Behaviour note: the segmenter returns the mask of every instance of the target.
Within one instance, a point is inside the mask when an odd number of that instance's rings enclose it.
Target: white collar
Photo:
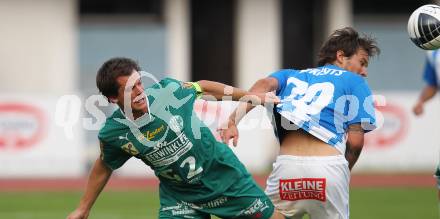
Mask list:
[[[147,108],[148,108],[147,113],[146,113],[134,120],[132,120],[125,115],[124,111],[119,107],[119,109],[121,113],[127,121],[131,122],[133,124],[138,128],[139,128],[146,124],[147,122],[145,122],[146,117],[148,114],[148,122],[151,121],[152,120],[151,111],[149,100],[147,95],[144,97],[146,98]]]

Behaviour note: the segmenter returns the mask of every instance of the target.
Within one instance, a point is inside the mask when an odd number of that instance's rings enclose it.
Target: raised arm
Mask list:
[[[269,92],[274,91],[278,88],[278,82],[275,78],[269,77],[267,78],[261,79],[256,82],[250,89],[249,92],[256,93],[265,93]],[[244,116],[246,114],[255,107],[254,105],[247,103],[241,103],[234,111],[229,117],[229,121],[227,122],[231,122],[235,124],[238,124]],[[241,113],[237,113],[238,109],[246,109]]]
[[[233,145],[236,146],[237,144],[239,134],[238,133],[237,125],[246,114],[256,106],[249,103],[240,103],[238,107],[232,112],[228,119],[227,123],[227,127],[220,127],[220,134],[223,142],[227,144],[233,138]],[[270,77],[258,80],[251,88],[248,92],[259,93],[264,93],[274,91],[278,89],[278,83],[277,79]]]
[[[105,186],[112,173],[112,170],[106,166],[103,162],[101,158],[97,158],[91,171],[88,180],[85,192],[81,199],[79,204],[76,210],[71,213],[66,219],[87,219],[91,209],[94,203],[102,190]]]
[[[361,124],[357,123],[358,124],[353,124],[348,127],[347,134],[346,150],[345,155],[346,158],[349,163],[349,169],[351,170],[355,164],[359,157],[362,151],[364,143],[364,131],[362,127],[361,128]]]

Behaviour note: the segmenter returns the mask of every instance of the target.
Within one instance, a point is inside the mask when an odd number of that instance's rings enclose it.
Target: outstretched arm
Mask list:
[[[364,143],[364,131],[360,124],[353,124],[348,127],[347,134],[348,135],[346,145],[346,149],[345,156],[347,160],[349,163],[349,169],[351,170],[355,164],[359,157],[362,151]]]
[[[238,132],[237,125],[246,114],[256,106],[248,103],[240,103],[239,105],[228,118],[227,127],[221,127],[220,134],[223,142],[227,144],[231,138],[233,140],[233,145],[236,146],[238,139]],[[277,79],[271,77],[267,77],[269,78],[260,79],[251,87],[250,92],[263,93],[274,91],[278,89],[278,83]]]
[[[203,92],[203,96],[209,96],[213,97],[217,100],[222,100],[224,96],[229,96],[233,101],[250,102],[262,104],[268,102],[275,102],[275,103],[279,102],[278,98],[272,94],[266,94],[267,91],[260,90],[262,91],[253,90],[247,91],[243,90],[217,82],[205,80],[202,80],[197,82]]]
[[[87,219],[90,211],[94,203],[102,190],[105,186],[112,173],[112,170],[106,166],[103,162],[101,158],[97,158],[91,171],[88,180],[85,192],[80,201],[79,205],[76,210],[69,215],[66,219]]]
[[[433,97],[434,97],[437,91],[437,87],[435,86],[427,85],[422,91],[419,98],[417,102],[414,106],[413,109],[413,113],[417,116],[421,115],[423,113],[424,105],[427,101],[428,101]]]

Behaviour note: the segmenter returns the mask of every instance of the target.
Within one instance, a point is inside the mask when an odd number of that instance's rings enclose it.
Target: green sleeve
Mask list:
[[[166,78],[160,82],[161,86],[160,90],[160,94],[158,97],[162,99],[162,101],[166,101],[166,104],[174,108],[178,108],[192,111],[193,105],[198,95],[198,91],[196,90],[196,86],[193,86],[193,84],[188,82],[183,82],[170,78]]]
[[[113,170],[117,169],[123,165],[133,155],[129,149],[129,148],[125,147],[129,141],[127,136],[129,131],[126,127],[115,121],[115,118],[123,117],[120,110],[116,110],[106,121],[104,125],[101,129],[98,134],[98,138],[100,142],[101,158],[107,166]]]
[[[110,169],[115,170],[121,167],[127,160],[131,158],[131,156],[120,148],[115,147],[110,144],[103,142],[101,142],[101,158],[104,162]]]
[[[202,94],[203,91],[201,89],[200,85],[199,85],[195,82],[183,82],[175,79],[167,78],[164,80],[165,86],[172,85],[170,84],[177,86],[174,92],[176,98],[181,99],[182,99],[189,96],[195,96],[192,99]]]

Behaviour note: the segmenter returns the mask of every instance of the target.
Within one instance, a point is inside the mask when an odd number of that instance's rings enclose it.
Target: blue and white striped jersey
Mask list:
[[[440,80],[440,61],[439,50],[433,50],[435,51],[431,51],[427,52],[427,57],[424,70],[423,76],[424,80],[428,85],[437,87],[440,83],[439,78]]]
[[[290,69],[277,71],[269,76],[278,80],[278,88],[276,93],[281,99],[281,103],[276,106],[276,112],[292,123],[285,124],[277,124],[277,128],[281,125],[283,129],[290,130],[300,128],[332,146],[336,147],[342,154],[345,154],[346,130],[350,124],[361,123],[363,128],[367,132],[376,128],[376,121],[372,95],[369,87],[366,81],[359,75],[348,71],[333,65],[326,65],[322,67],[302,70],[296,70]]]

